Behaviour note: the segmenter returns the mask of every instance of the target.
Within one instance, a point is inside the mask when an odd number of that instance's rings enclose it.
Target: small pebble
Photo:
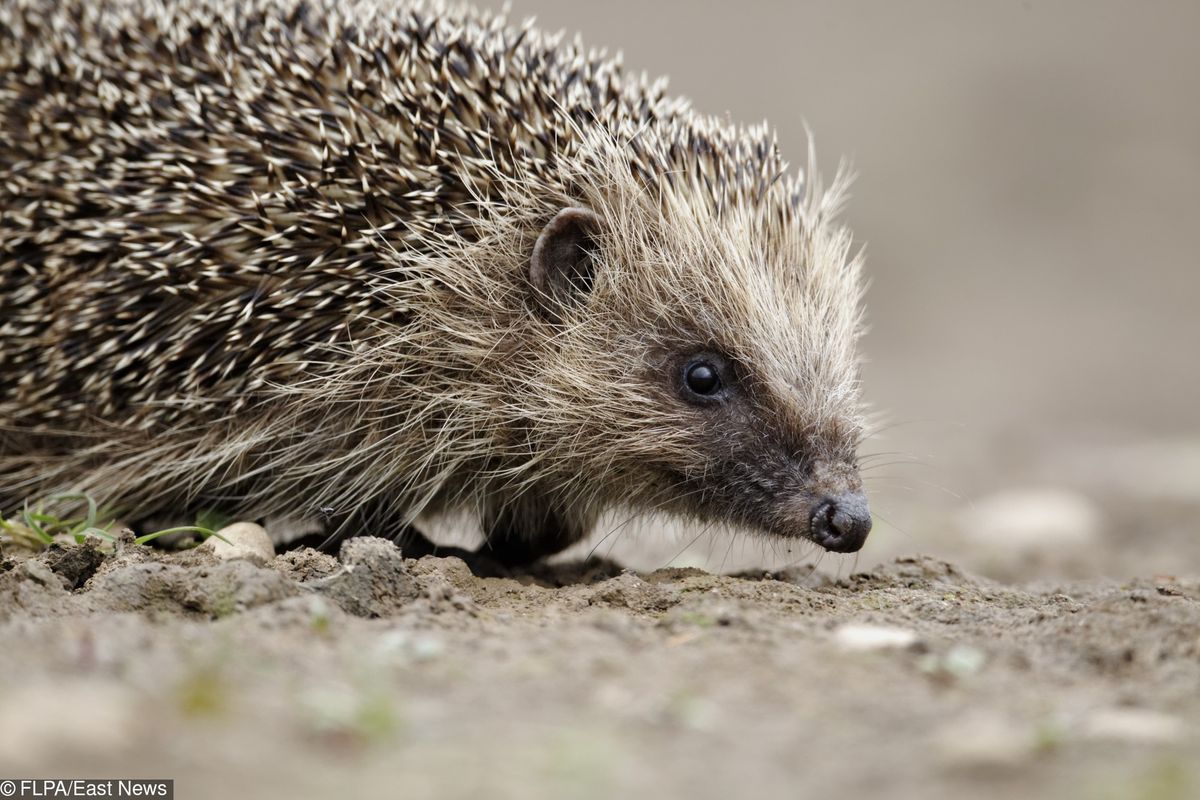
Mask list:
[[[944,764],[949,767],[963,769],[1011,769],[1027,762],[1037,753],[1037,740],[1033,730],[1017,721],[998,715],[981,712],[948,722],[936,737],[937,751]]]
[[[1149,710],[1129,708],[1111,708],[1096,711],[1085,718],[1081,727],[1084,735],[1093,739],[1103,739],[1133,743],[1164,744],[1178,741],[1185,733],[1185,724],[1181,719],[1164,713]]]
[[[916,632],[903,628],[865,624],[846,624],[834,630],[834,639],[841,648],[848,651],[873,651],[891,649],[901,649],[915,646],[920,641]]]
[[[982,651],[968,645],[955,645],[943,654],[931,653],[922,658],[918,665],[924,672],[937,676],[944,676],[960,680],[964,680],[973,676],[981,670],[986,662],[986,656]]]
[[[208,549],[221,560],[244,559],[263,566],[275,557],[273,545],[265,529],[255,523],[239,522],[227,526],[218,531],[216,535],[209,537],[200,547]]]

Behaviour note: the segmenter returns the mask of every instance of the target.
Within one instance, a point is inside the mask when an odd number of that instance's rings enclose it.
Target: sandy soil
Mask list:
[[[345,544],[338,560],[309,550],[279,556],[265,566],[194,551],[170,555],[127,544],[108,555],[91,546],[58,546],[32,559],[9,554],[0,573],[0,773],[174,777],[181,797],[312,797],[387,793],[405,797],[547,797],[815,795],[906,797],[1185,798],[1199,793],[1200,581],[1163,575],[1123,583],[1098,581],[1010,586],[975,577],[937,559],[903,558],[836,581],[806,566],[775,574],[723,576],[677,567],[638,575],[605,561],[560,564],[510,578],[478,578],[456,558],[405,560],[391,542],[363,537]]]

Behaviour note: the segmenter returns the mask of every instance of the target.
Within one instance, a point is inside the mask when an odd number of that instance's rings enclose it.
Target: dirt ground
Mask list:
[[[361,537],[344,546],[339,560],[307,550],[281,555],[264,567],[194,551],[170,556],[128,543],[109,556],[90,546],[57,547],[35,558],[7,557],[0,573],[0,775],[174,777],[179,797],[491,797],[740,796],[1190,798],[1200,792],[1200,580],[1161,575],[1126,581],[1054,581],[1016,586],[984,580],[934,558],[907,557],[835,580],[808,567],[725,576],[685,567],[638,574],[606,561],[562,563],[512,578],[477,578],[456,557],[407,560],[386,540]]]
[[[267,565],[123,545],[114,555],[72,545],[33,557],[6,547],[0,560],[0,776],[174,777],[178,797],[786,797],[1190,800],[1200,796],[1200,376],[1195,363],[1200,279],[1194,231],[1200,212],[1199,4],[1108,0],[967,4],[953,0],[700,4],[679,0],[513,0],[513,13],[624,51],[632,69],[673,76],[672,87],[703,111],[777,125],[783,151],[800,162],[808,122],[828,172],[845,153],[860,172],[845,218],[869,249],[865,395],[889,422],[865,447],[875,529],[860,557],[832,557],[718,530],[692,531],[659,519],[627,527],[620,513],[562,562],[510,578],[477,578],[457,559],[406,560],[387,542],[360,539],[336,558],[305,553],[279,556]],[[461,522],[449,521],[442,536],[467,541]]]

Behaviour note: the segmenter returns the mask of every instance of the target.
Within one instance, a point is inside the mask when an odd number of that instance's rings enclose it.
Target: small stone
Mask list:
[[[412,643],[412,653],[415,660],[420,661],[427,661],[436,658],[441,655],[445,648],[444,642],[439,637],[428,635],[416,637]]]
[[[1105,739],[1132,743],[1163,744],[1175,742],[1182,738],[1185,731],[1185,724],[1181,719],[1164,713],[1141,709],[1127,708],[1111,708],[1096,711],[1085,718],[1081,727],[1085,736],[1094,739]]]
[[[248,522],[238,522],[224,527],[204,542],[200,547],[209,550],[218,558],[224,560],[244,559],[260,565],[268,563],[275,555],[273,545],[265,529],[257,524]]]
[[[954,720],[944,726],[936,737],[937,750],[943,763],[950,768],[973,770],[978,769],[991,770],[1016,768],[1026,763],[1037,754],[1039,741],[1034,730],[1012,719],[988,713],[978,713]]]
[[[910,648],[916,646],[919,640],[917,633],[911,630],[895,627],[853,623],[840,626],[834,632],[834,639],[843,650],[859,652]]]
[[[933,676],[964,680],[977,674],[985,664],[988,657],[980,650],[971,646],[959,644],[952,647],[943,654],[930,653],[923,657],[918,665],[921,670]]]

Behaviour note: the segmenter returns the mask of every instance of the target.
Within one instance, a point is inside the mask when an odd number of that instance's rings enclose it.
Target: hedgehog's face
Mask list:
[[[806,412],[805,398],[787,389],[778,393],[754,362],[708,346],[701,350],[682,342],[674,352],[665,354],[657,376],[674,392],[673,404],[679,422],[695,432],[693,444],[685,451],[690,462],[676,465],[676,477],[685,496],[704,506],[705,516],[723,517],[787,537],[803,536],[834,552],[855,552],[863,546],[872,524],[855,457],[860,428],[852,417],[826,420],[823,426]]]
[[[859,550],[872,525],[855,460],[861,433],[855,349],[859,296],[856,264],[846,262],[846,241],[809,236],[790,244],[739,230],[715,235],[681,230],[673,222],[648,252],[644,238],[628,243],[606,233],[605,221],[586,209],[566,209],[547,226],[535,249],[530,275],[550,317],[563,320],[559,355],[571,376],[590,373],[606,383],[593,398],[590,417],[604,422],[595,433],[611,443],[604,468],[626,475],[628,497],[706,519],[733,522],[785,537],[804,537],[836,553]]]

